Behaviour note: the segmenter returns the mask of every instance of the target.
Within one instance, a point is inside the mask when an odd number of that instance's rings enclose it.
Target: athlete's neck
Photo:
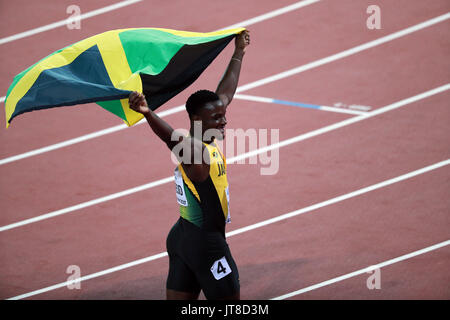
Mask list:
[[[203,143],[210,144],[214,142],[215,138],[213,136],[211,139],[207,140],[203,139],[203,135],[204,137],[203,133],[201,139],[199,139],[199,136],[198,138],[196,134],[195,136],[195,132],[194,128],[191,127],[190,132],[189,130],[189,134],[190,136],[202,141]]]

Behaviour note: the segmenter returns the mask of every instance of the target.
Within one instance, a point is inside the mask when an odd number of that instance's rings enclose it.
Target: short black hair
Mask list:
[[[200,109],[206,104],[210,102],[214,102],[220,99],[218,95],[214,92],[207,90],[199,90],[192,94],[187,100],[186,105],[186,109],[190,117],[195,114],[197,114],[198,110]]]

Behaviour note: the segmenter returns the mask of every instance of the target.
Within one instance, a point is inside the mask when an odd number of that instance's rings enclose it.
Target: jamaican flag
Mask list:
[[[13,118],[25,112],[62,106],[69,106],[93,102],[122,119],[129,127],[144,117],[130,109],[128,103],[128,96],[133,90],[145,94],[150,109],[154,110],[179,93],[195,81],[206,68],[238,33],[242,32],[244,28],[232,29],[208,33],[201,33],[155,28],[135,28],[108,31],[91,37],[57,51],[28,68],[16,76],[7,92],[5,104],[7,128]]]

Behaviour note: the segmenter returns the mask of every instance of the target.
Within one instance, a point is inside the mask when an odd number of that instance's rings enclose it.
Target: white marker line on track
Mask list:
[[[366,193],[391,185],[414,177],[439,168],[446,166],[450,164],[450,159],[445,160],[437,163],[388,180],[354,191],[328,200],[285,214],[245,227],[227,233],[227,236],[230,236],[249,231],[270,224],[296,216],[322,208]]]
[[[249,101],[266,103],[273,104],[277,104],[279,100],[271,98],[264,97],[251,95],[235,94],[234,98],[237,99],[245,100]],[[339,113],[358,115],[366,114],[366,112],[353,110],[338,108],[334,107],[317,105],[317,110]]]
[[[168,177],[142,185],[109,195],[82,203],[62,209],[58,210],[14,223],[4,226],[0,228],[0,232],[8,230],[29,224],[37,222],[58,216],[92,206],[105,202],[109,201],[132,194],[138,192],[152,188],[173,181],[174,177]]]
[[[237,89],[236,93],[248,90],[297,74],[323,65],[355,54],[391,41],[436,24],[444,21],[450,18],[450,13],[447,13],[424,22],[380,38],[369,42],[327,57],[280,73],[242,86]]]
[[[22,159],[34,156],[51,151],[55,150],[75,144],[95,138],[112,133],[128,128],[126,124],[122,124],[87,134],[78,137],[37,149],[23,153],[0,160],[0,165],[6,164],[12,162]],[[157,113],[158,117],[164,117],[169,115],[175,113],[185,110],[185,106],[184,105],[173,108]],[[144,122],[142,121],[137,124],[143,124]]]
[[[437,94],[444,92],[450,89],[450,83],[442,86],[403,100],[394,103],[359,116],[353,117],[331,125],[291,138],[282,141],[276,144],[274,144],[234,157],[226,162],[230,163],[259,155],[257,154],[265,153],[274,149],[279,148],[301,141],[332,131],[351,124],[355,123],[404,106],[413,103],[431,96]]]
[[[320,110],[332,112],[339,113],[349,114],[358,115],[362,115],[367,113],[367,111],[359,111],[350,109],[346,109],[334,107],[328,106],[321,106]]]
[[[398,108],[426,98],[450,89],[450,83],[417,95],[386,106],[363,115],[354,117],[316,130],[293,137],[271,145],[248,152],[228,159],[227,163],[231,164],[244,159],[253,157],[257,155],[314,137],[340,128],[378,115]],[[99,198],[69,207],[7,225],[0,227],[0,232],[8,230],[26,225],[65,214],[84,208],[115,199],[138,192],[171,182],[174,178],[171,176],[129,189],[103,197]]]
[[[33,29],[0,39],[0,45],[34,35],[40,33],[61,27],[67,25],[68,19],[63,20],[59,21]],[[119,9],[126,6],[139,2],[144,0],[127,0],[125,1],[119,2],[108,6],[91,11],[80,15],[79,18],[80,21],[88,18]]]
[[[22,159],[34,156],[68,146],[95,138],[111,133],[119,131],[128,128],[125,124],[118,125],[74,138],[44,147],[33,150],[13,156],[8,157],[0,160],[0,165],[6,164],[12,162]],[[235,24],[218,30],[216,31],[234,28],[241,26],[249,26],[268,19],[275,17],[320,1],[321,0],[304,0],[293,4],[267,13]],[[185,106],[181,105],[158,113],[158,116],[162,117],[185,110]],[[0,103],[5,101],[5,96],[0,97]],[[142,120],[136,124],[143,124],[145,121]]]
[[[257,223],[226,233],[227,238],[283,220],[297,216],[327,206],[373,191],[414,177],[450,164],[450,159],[445,160],[434,164],[385,181],[348,193],[308,207],[291,212]],[[30,292],[10,298],[8,300],[19,300],[50,291],[65,287],[72,284],[76,281],[77,283],[129,268],[138,265],[167,256],[167,252],[163,252],[137,260],[111,268],[95,273],[81,277],[78,279],[68,281]]]
[[[247,27],[254,24],[261,22],[292,11],[318,2],[321,0],[303,0],[305,1],[300,1],[293,4],[267,13],[235,24],[219,30],[230,29],[242,27]]]
[[[290,298],[294,296],[298,295],[326,286],[360,275],[368,272],[373,271],[374,267],[380,268],[396,263],[415,257],[419,255],[427,253],[441,248],[450,245],[450,240],[445,241],[408,254],[403,255],[399,257],[376,264],[338,277],[316,284],[293,292],[271,299],[272,300],[282,300]]]
[[[36,295],[51,291],[71,285],[84,281],[102,276],[108,274],[122,270],[141,264],[155,260],[159,259],[168,255],[167,252],[162,252],[164,253],[157,254],[144,258],[137,260],[108,269],[88,275],[80,277],[80,278],[61,283],[48,287],[28,293],[18,296],[7,299],[8,300],[18,300],[30,297]]]
[[[325,58],[303,65],[251,83],[238,87],[236,93],[248,90],[306,71],[343,58],[362,51],[390,41],[446,20],[450,18],[450,13],[432,19],[408,28],[381,38]],[[0,165],[41,154],[50,151],[71,145],[101,136],[127,128],[127,125],[120,125],[87,134],[80,137],[68,140],[52,145],[9,157],[0,160]],[[184,110],[184,105],[164,111],[166,115],[175,113]],[[142,119],[138,124],[145,123]]]
[[[247,26],[272,18],[320,1],[321,0],[303,0],[287,6],[241,22],[219,30],[235,28],[242,26]],[[64,19],[56,22],[33,29],[0,39],[0,45],[17,40],[67,25],[68,19]],[[92,17],[105,13],[116,10],[135,3],[143,1],[144,0],[127,0],[82,14],[79,17],[80,21]]]

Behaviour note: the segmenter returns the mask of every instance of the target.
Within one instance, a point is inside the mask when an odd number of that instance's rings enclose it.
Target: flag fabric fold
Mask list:
[[[55,52],[31,66],[16,76],[8,90],[5,101],[6,123],[7,128],[12,119],[25,112],[62,106],[70,106],[93,102],[122,119],[129,127],[143,118],[141,114],[135,112],[128,107],[128,96],[133,90],[145,94],[150,109],[154,110],[182,91],[194,82],[235,36],[246,29],[240,28],[207,33],[202,33],[156,28],[134,28],[108,31],[83,40]]]

